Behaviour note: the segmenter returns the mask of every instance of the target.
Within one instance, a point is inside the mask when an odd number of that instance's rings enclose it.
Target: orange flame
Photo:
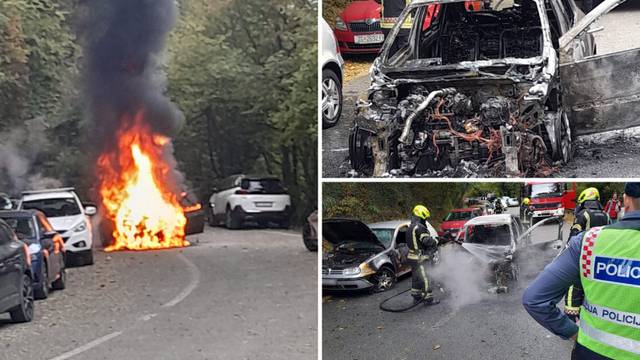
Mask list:
[[[169,139],[153,132],[142,121],[142,113],[138,113],[132,122],[125,122],[133,125],[119,132],[117,149],[110,153],[103,153],[98,160],[98,166],[100,182],[100,195],[108,218],[114,223],[113,237],[115,242],[104,250],[111,251],[127,249],[134,250],[161,249],[188,246],[185,236],[186,217],[177,197],[167,186],[165,177],[172,170],[162,157],[163,147],[168,144]]]

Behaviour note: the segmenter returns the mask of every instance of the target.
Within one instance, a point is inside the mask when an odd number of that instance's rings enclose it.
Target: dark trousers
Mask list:
[[[419,299],[427,299],[432,297],[432,293],[430,288],[428,279],[427,274],[427,261],[414,261],[410,261],[411,265],[412,273],[412,281],[411,294],[414,298]]]
[[[571,356],[571,360],[610,360],[610,358],[601,355],[594,352],[578,343],[576,343]]]

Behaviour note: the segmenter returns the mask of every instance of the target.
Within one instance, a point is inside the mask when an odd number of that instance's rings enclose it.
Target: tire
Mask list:
[[[226,209],[225,218],[225,226],[229,229],[240,229],[242,224],[242,222],[237,215],[235,210],[232,210],[229,208]]]
[[[312,252],[317,252],[318,248],[318,246],[317,239],[312,239],[310,238],[311,234],[311,226],[309,223],[305,223],[302,233],[303,241],[304,244],[307,249]]]
[[[209,226],[214,227],[218,226],[219,224],[219,223],[215,221],[215,216],[212,208],[210,208],[208,214],[208,222]]]
[[[374,276],[373,274],[374,285],[373,292],[383,292],[387,291],[391,289],[395,286],[397,280],[395,272],[391,268],[387,266],[383,266]]]
[[[333,71],[329,69],[324,69],[322,73],[322,98],[321,102],[323,123],[323,129],[329,128],[335,126],[339,120],[341,115],[343,100],[342,87],[341,82],[337,74]]]
[[[57,290],[64,290],[66,287],[66,268],[65,266],[63,257],[61,255],[60,273],[60,277],[53,282],[52,285],[52,289]]]
[[[32,281],[31,277],[27,274],[23,274],[20,286],[21,291],[20,294],[20,304],[16,307],[9,311],[12,322],[29,322],[33,319],[34,309],[34,301],[33,292]]]
[[[35,300],[42,300],[48,298],[49,292],[49,276],[48,272],[47,263],[44,261],[40,268],[40,287],[33,289]]]

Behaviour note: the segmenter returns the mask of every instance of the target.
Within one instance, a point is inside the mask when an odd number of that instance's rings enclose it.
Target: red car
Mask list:
[[[463,227],[467,221],[472,219],[478,216],[483,216],[483,211],[479,208],[463,208],[461,209],[455,209],[450,212],[445,218],[438,233],[439,237],[446,240],[451,240],[455,239],[458,233]]]
[[[334,33],[338,41],[338,45],[341,53],[353,54],[358,53],[378,53],[382,46],[384,41],[384,36],[380,26],[381,6],[373,0],[367,0],[365,1],[355,1],[347,5],[337,18]]]

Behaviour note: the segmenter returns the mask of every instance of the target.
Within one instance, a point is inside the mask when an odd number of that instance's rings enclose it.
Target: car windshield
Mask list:
[[[454,221],[467,220],[471,219],[476,216],[470,211],[460,211],[458,212],[451,212],[446,216],[445,221]]]
[[[469,226],[466,231],[464,242],[466,243],[488,245],[494,245],[507,246],[511,245],[511,233],[508,225],[487,224],[483,225],[479,225]]]
[[[380,241],[382,243],[383,243],[386,248],[389,248],[391,245],[394,232],[394,229],[393,229],[371,228],[372,231]]]
[[[276,179],[243,179],[241,182],[241,188],[251,194],[286,194],[285,190],[282,186],[280,180]]]
[[[550,183],[546,184],[533,184],[531,187],[531,198],[542,197],[552,197],[561,196],[562,192],[559,184],[555,183]]]
[[[403,70],[438,70],[439,66],[462,65],[458,70],[463,73],[469,69],[485,68],[484,72],[495,72],[490,68],[499,66],[502,73],[506,72],[510,64],[523,64],[516,59],[530,59],[532,63],[542,63],[541,56],[543,52],[544,39],[539,12],[535,0],[504,0],[488,2],[459,2],[443,4],[425,4],[417,6],[407,13],[402,22],[405,28],[386,40],[388,51],[383,59],[382,63],[388,66],[404,68]],[[488,60],[500,60],[500,64],[495,63],[469,64],[468,63]],[[412,26],[411,32],[405,27]],[[409,39],[416,41],[410,44]]]
[[[18,239],[23,240],[32,240],[36,238],[35,228],[33,222],[31,218],[19,217],[21,218],[2,218],[13,230],[17,234]]]
[[[35,209],[41,211],[49,218],[72,216],[81,214],[81,211],[74,198],[58,198],[56,199],[45,199],[22,202],[22,208],[26,210]]]

